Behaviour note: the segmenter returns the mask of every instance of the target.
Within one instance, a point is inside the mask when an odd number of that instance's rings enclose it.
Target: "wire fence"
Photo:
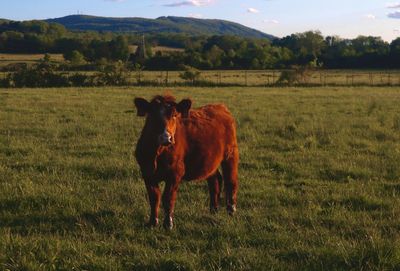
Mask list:
[[[208,84],[218,86],[234,85],[243,86],[272,86],[289,84],[296,85],[325,86],[356,86],[360,85],[371,86],[400,86],[400,71],[358,71],[336,70],[310,71],[302,80],[293,82],[279,82],[282,72],[289,70],[230,70],[228,71],[202,71],[200,76],[195,84]],[[188,83],[179,76],[181,72],[177,71],[141,71],[139,77],[136,73],[129,77],[133,84],[140,77],[140,82],[152,83],[158,85],[176,85]]]
[[[380,71],[340,70],[317,70],[309,71],[301,80],[292,82],[280,82],[281,73],[291,70],[215,70],[213,71],[201,71],[200,77],[193,82],[185,80],[180,77],[181,71],[129,71],[127,74],[127,85],[143,85],[166,86],[188,86],[192,85],[199,86],[236,86],[263,87],[284,86],[288,85],[297,86],[400,86],[400,70]],[[84,71],[78,72],[58,72],[70,76],[78,74],[93,75],[99,72],[94,71],[90,72]],[[7,72],[0,72],[0,80],[5,79],[9,73]]]

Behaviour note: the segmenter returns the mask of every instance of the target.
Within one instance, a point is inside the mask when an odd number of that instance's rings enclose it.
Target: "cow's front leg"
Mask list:
[[[179,181],[178,179],[174,179],[172,180],[167,180],[164,192],[163,193],[163,206],[165,213],[164,221],[163,225],[165,229],[167,229],[171,230],[173,227],[173,222],[174,208],[178,189]]]
[[[146,188],[148,193],[149,201],[151,209],[150,217],[149,221],[147,225],[150,227],[154,227],[158,225],[158,217],[159,209],[161,194],[158,184],[150,181],[146,181]]]

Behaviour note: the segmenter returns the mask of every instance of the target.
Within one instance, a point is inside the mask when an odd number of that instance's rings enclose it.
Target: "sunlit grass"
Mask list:
[[[132,101],[137,96],[148,98],[164,92],[164,88],[90,88],[86,89],[18,89],[0,90],[0,269],[21,270],[308,270],[400,270],[400,120],[400,88],[275,88],[196,88],[172,89],[177,98],[192,97],[195,106],[219,102],[226,103],[237,120],[239,145],[241,157],[237,216],[230,218],[223,209],[216,215],[209,214],[206,182],[181,184],[176,209],[176,227],[171,233],[159,228],[152,230],[143,227],[149,212],[145,189],[132,152],[144,121],[136,116]]]

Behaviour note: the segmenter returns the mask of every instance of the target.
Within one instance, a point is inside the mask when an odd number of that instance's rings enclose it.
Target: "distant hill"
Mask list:
[[[63,17],[45,20],[47,22],[52,22],[64,25],[67,29],[72,30],[87,31],[85,30],[119,32],[142,33],[181,33],[191,35],[232,35],[250,38],[261,38],[274,39],[275,37],[257,30],[229,21],[213,19],[202,19],[183,17],[176,17],[172,16],[164,17],[160,17],[156,19],[150,19],[133,17],[129,18],[123,18],[101,17],[85,15],[72,15]]]

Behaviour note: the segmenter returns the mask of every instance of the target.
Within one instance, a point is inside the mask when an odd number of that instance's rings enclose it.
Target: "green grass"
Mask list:
[[[192,97],[196,106],[217,102],[227,103],[237,120],[241,159],[237,215],[232,218],[223,210],[215,216],[208,213],[207,182],[181,184],[176,207],[176,227],[171,233],[159,228],[151,230],[144,227],[149,211],[144,185],[133,155],[134,147],[144,121],[136,116],[132,101],[135,96],[151,97],[165,90],[161,88],[90,88],[86,89],[20,89],[0,90],[0,270],[400,270],[400,88],[287,88],[267,89],[259,88],[173,89],[177,98]]]

